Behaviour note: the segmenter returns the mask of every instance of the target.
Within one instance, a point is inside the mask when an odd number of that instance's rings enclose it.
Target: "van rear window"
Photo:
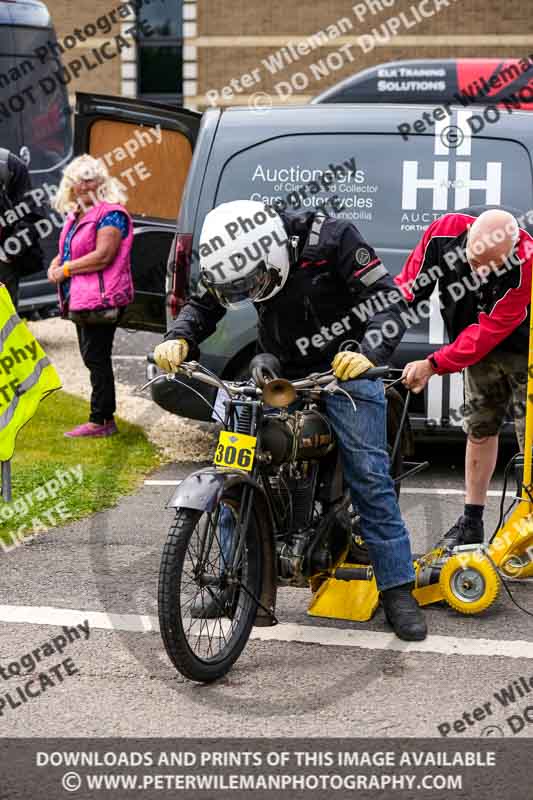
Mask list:
[[[376,247],[404,250],[411,249],[431,222],[446,213],[475,205],[505,205],[525,211],[533,207],[531,166],[527,150],[517,142],[473,135],[464,118],[465,112],[460,109],[454,137],[442,127],[435,136],[426,135],[412,136],[405,142],[399,135],[325,134],[282,136],[258,144],[238,153],[227,162],[222,172],[215,203],[245,198],[261,201],[291,210],[310,210],[322,207],[331,214],[354,222],[368,240]]]
[[[128,207],[131,214],[174,220],[178,212],[186,178],[192,158],[191,144],[185,135],[177,131],[165,130],[161,143],[154,140],[143,145],[142,161],[138,161],[138,156],[126,152],[123,144],[131,138],[136,139],[141,133],[137,122],[126,122],[110,119],[99,119],[92,124],[90,131],[89,153],[97,158],[104,158],[111,174],[120,179],[128,186],[126,170],[140,169],[135,189],[129,196]]]

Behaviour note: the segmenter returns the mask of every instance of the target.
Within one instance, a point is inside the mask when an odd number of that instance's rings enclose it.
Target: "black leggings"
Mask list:
[[[114,337],[117,325],[76,325],[80,350],[84,364],[89,369],[92,388],[91,401],[90,422],[101,424],[112,419],[116,409],[114,376],[111,357]]]

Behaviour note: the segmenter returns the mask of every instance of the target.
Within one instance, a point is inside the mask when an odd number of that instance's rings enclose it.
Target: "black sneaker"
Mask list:
[[[437,544],[436,547],[444,547],[451,549],[461,545],[478,544],[482,544],[484,540],[484,529],[483,522],[470,519],[462,515]]]
[[[386,620],[400,639],[408,641],[420,641],[425,639],[427,635],[427,625],[423,614],[411,592],[414,586],[412,582],[381,591],[381,598],[384,609]]]

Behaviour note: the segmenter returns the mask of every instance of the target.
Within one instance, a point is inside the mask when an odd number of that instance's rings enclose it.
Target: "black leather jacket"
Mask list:
[[[0,181],[0,216],[2,220],[0,227],[0,246],[12,237],[16,237],[19,243],[16,255],[10,255],[7,261],[1,260],[0,265],[20,276],[32,274],[42,269],[44,265],[39,233],[35,227],[35,223],[43,219],[43,214],[36,204],[30,193],[32,188],[29,172],[24,162],[11,152],[7,160],[7,170],[2,170],[5,181]]]
[[[330,368],[334,356],[348,339],[360,343],[360,350],[376,365],[386,364],[407,328],[401,315],[407,312],[407,306],[389,274],[371,246],[367,244],[355,226],[349,222],[313,212],[301,214],[281,214],[288,236],[298,236],[298,256],[291,267],[288,279],[281,291],[272,298],[254,305],[258,314],[258,352],[271,352],[280,359],[284,376],[291,378],[301,377],[313,371],[324,371]],[[199,356],[199,344],[213,333],[226,311],[207,291],[190,297],[164,339],[183,338],[189,343],[191,359]],[[312,235],[312,227],[320,231],[317,237]]]

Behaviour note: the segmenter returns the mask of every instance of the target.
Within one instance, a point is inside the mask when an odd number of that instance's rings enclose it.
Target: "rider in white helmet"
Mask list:
[[[175,371],[187,357],[199,358],[199,344],[212,334],[227,311],[253,301],[258,313],[258,339],[260,351],[273,354],[281,363],[283,377],[296,378],[317,371],[332,369],[356,404],[342,393],[327,396],[324,409],[336,433],[343,459],[345,479],[361,519],[361,532],[365,540],[381,594],[387,620],[401,639],[425,639],[427,630],[424,618],[412,594],[414,574],[409,538],[399,510],[386,447],[386,407],[382,381],[365,379],[353,380],[375,365],[386,364],[406,329],[402,316],[408,311],[383,263],[352,223],[315,211],[292,214],[277,211],[259,202],[240,200],[220,205],[206,216],[199,241],[200,291],[189,300],[155,352],[156,363],[165,371]],[[217,603],[213,609],[199,609],[202,616],[218,615]],[[348,339],[356,344],[356,351],[341,346]],[[393,296],[398,299],[388,304],[382,299]]]
[[[271,298],[281,290],[287,281],[290,266],[287,234],[281,218],[272,208],[255,201],[237,201],[222,204],[207,215],[202,228],[199,247],[200,259],[200,277],[205,287],[209,289],[221,305],[227,308],[237,308],[252,301],[261,302]]]

